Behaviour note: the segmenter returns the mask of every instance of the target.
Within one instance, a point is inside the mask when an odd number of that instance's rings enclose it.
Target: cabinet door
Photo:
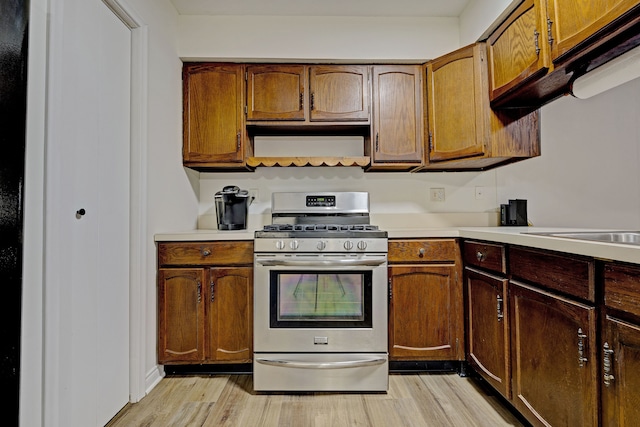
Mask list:
[[[423,131],[422,122],[421,92],[422,88],[421,68],[417,66],[387,65],[389,66],[374,66],[373,71],[373,89],[374,103],[372,137],[372,163],[379,163],[399,162],[420,165],[422,160],[422,135]]]
[[[548,13],[550,22],[552,42],[551,57],[553,61],[560,60],[563,55],[591,36],[597,36],[597,32],[618,19],[633,8],[637,11],[640,6],[636,0],[594,0],[586,2],[578,1],[570,1],[548,0]]]
[[[544,5],[544,0],[525,0],[509,17],[506,21],[491,34],[487,41],[487,47],[490,101],[492,101],[517,87],[526,81],[546,73],[549,68],[549,48],[546,23],[542,22],[545,11],[541,9]],[[565,3],[576,4],[572,0]]]
[[[185,66],[183,72],[184,97],[183,124],[183,160],[186,166],[192,166],[200,164],[208,164],[212,165],[229,163],[235,164],[244,162],[245,129],[243,109],[244,102],[243,89],[243,66],[232,64],[223,65],[191,64]]]
[[[640,419],[640,377],[638,373],[640,369],[640,326],[628,323],[606,315],[603,338],[602,363],[603,368],[601,373],[603,413],[602,420],[603,426],[628,426],[635,425]]]
[[[253,267],[238,267],[236,268],[211,268],[210,273],[207,320],[208,332],[208,351],[207,358],[216,361],[239,362],[248,362],[252,361],[253,321]]]
[[[470,363],[485,380],[509,400],[511,393],[509,347],[509,329],[507,299],[507,290],[508,280],[468,268],[465,270],[468,302],[468,328],[467,332]]]
[[[304,121],[306,118],[304,104],[305,72],[305,65],[257,65],[255,66],[247,66],[247,120],[277,120]]]
[[[486,128],[484,124],[483,87],[481,76],[481,64],[479,55],[483,55],[478,46],[468,46],[430,62],[427,66],[427,87],[429,142],[428,162],[435,162],[483,155]]]
[[[370,96],[369,75],[369,66],[347,65],[343,66],[335,65],[313,66],[309,70],[310,88],[310,121],[369,121],[369,100]]]
[[[595,308],[523,285],[510,282],[510,301],[512,360],[512,403],[533,425],[570,426],[594,426],[598,424]]]
[[[460,360],[464,359],[463,342],[462,293],[457,278],[455,266],[432,265],[434,266],[389,266],[390,287],[389,320],[389,352],[391,360]]]
[[[199,268],[187,269],[170,268],[158,270],[158,363],[181,362],[195,362],[204,360],[204,322],[205,310],[203,285],[206,281],[206,270]]]

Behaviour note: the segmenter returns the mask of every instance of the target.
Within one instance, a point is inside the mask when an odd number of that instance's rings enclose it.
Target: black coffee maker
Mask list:
[[[248,212],[250,202],[249,191],[243,190],[236,186],[225,186],[222,190],[217,192],[214,197],[217,217],[217,225],[219,230],[237,230],[246,229]]]

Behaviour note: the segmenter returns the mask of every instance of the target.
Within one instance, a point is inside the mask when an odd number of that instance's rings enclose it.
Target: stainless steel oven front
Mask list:
[[[315,252],[255,253],[254,272],[254,389],[258,391],[386,391],[388,387],[387,308],[387,266],[386,239],[370,239],[367,252]],[[330,245],[345,246],[339,239],[331,239]]]

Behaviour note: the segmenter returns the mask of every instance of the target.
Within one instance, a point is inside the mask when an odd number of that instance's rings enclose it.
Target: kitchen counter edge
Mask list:
[[[595,231],[595,229],[575,228],[518,227],[455,227],[450,228],[416,228],[388,229],[388,237],[401,239],[416,238],[459,238],[489,241],[588,256],[600,259],[611,260],[640,264],[640,246],[585,241],[538,235],[529,233]],[[174,241],[204,241],[227,240],[253,240],[255,230],[235,230],[231,231],[209,230],[194,230],[183,232],[161,233],[155,235],[155,242]]]

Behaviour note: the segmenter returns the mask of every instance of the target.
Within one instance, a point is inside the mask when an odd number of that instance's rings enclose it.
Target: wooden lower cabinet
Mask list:
[[[509,349],[509,321],[507,301],[508,279],[466,267],[465,271],[467,307],[467,342],[470,365],[496,390],[509,400],[511,396],[510,366]]]
[[[640,373],[640,325],[627,322],[607,315],[605,320],[602,341],[602,368],[601,372],[602,394],[602,426],[628,426],[637,425],[640,419]]]
[[[458,279],[460,266],[458,244],[454,239],[446,240],[437,239],[433,240],[404,240],[390,241],[389,250],[389,259],[391,264],[389,268],[389,352],[390,360],[399,361],[419,360],[424,361],[434,360],[443,361],[464,360],[464,339],[462,285]]]
[[[157,279],[158,285],[158,363],[163,364],[213,363],[248,363],[252,361],[253,343],[253,289],[252,242],[222,242],[158,243],[158,262],[160,266]]]
[[[204,360],[204,329],[205,307],[203,300],[203,286],[206,282],[206,269],[202,268],[168,268],[158,270],[158,362],[162,364],[173,362],[198,362]]]
[[[598,399],[596,343],[596,316],[594,307],[529,286],[510,281],[510,301],[512,360],[512,403],[532,425],[549,426],[598,426]]]

